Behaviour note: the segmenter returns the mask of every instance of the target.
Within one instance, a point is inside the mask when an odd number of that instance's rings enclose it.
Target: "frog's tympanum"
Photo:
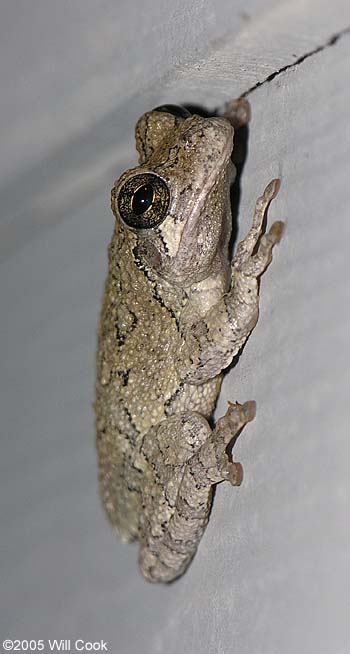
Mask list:
[[[263,218],[268,205],[279,189],[279,180],[273,179],[257,202],[252,225],[246,237],[238,244],[233,260],[229,261],[229,242],[231,231],[230,189],[235,170],[231,160],[234,126],[248,103],[234,102],[224,117],[204,118],[170,106],[161,107],[142,116],[136,125],[136,141],[140,165],[123,173],[112,190],[112,209],[117,220],[109,249],[109,265],[99,329],[97,364],[97,445],[100,475],[100,490],[106,512],[123,541],[139,540],[139,566],[144,577],[153,582],[171,582],[185,571],[194,555],[208,521],[214,485],[224,481],[239,485],[242,479],[242,466],[232,460],[231,446],[239,432],[255,416],[255,402],[232,403],[213,428],[209,423],[219,393],[223,372],[242,347],[257,322],[259,305],[258,280],[271,261],[273,247],[281,237],[283,223],[275,222],[267,233],[262,235]]]

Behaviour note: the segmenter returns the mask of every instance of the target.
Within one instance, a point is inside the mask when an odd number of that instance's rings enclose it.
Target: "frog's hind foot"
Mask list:
[[[211,472],[213,480],[217,482],[222,481],[229,481],[233,486],[237,486],[241,484],[243,477],[243,469],[240,463],[232,461],[231,452],[229,452],[244,426],[254,419],[256,411],[256,403],[253,401],[248,401],[242,405],[238,403],[230,403],[227,411],[225,415],[219,419],[211,435],[211,441],[214,445],[216,457],[216,466]]]

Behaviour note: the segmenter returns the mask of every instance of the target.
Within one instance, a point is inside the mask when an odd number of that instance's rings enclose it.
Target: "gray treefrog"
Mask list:
[[[231,159],[234,128],[249,119],[249,105],[245,100],[230,102],[222,116],[205,118],[167,104],[143,115],[136,125],[136,142],[140,165],[123,173],[112,189],[112,209],[116,217],[115,228],[109,248],[109,265],[98,335],[96,421],[101,496],[108,515],[123,541],[139,540],[139,566],[144,577],[153,582],[171,582],[185,571],[194,555],[208,521],[214,486],[224,480],[238,486],[242,479],[242,465],[232,461],[231,447],[239,432],[255,416],[255,402],[229,404],[227,412],[212,429],[209,422],[220,390],[223,371],[242,347],[257,322],[259,305],[258,280],[271,261],[273,247],[280,239],[284,223],[276,221],[267,233],[262,235],[263,218],[269,203],[277,194],[280,182],[275,178],[257,201],[252,225],[246,237],[238,245],[233,261],[229,261],[228,249],[231,230],[230,188],[235,172]]]

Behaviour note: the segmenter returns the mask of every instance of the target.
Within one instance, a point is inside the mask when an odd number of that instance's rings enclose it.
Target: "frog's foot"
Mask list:
[[[254,419],[256,410],[256,403],[253,401],[248,401],[242,405],[238,403],[233,404],[229,402],[229,407],[225,415],[219,419],[213,431],[210,439],[214,446],[216,458],[216,469],[211,471],[213,478],[216,482],[223,481],[228,481],[234,486],[241,484],[243,477],[243,469],[241,463],[231,461],[231,454],[227,452],[239,435],[242,429],[246,424]]]
[[[264,218],[267,209],[270,203],[276,196],[280,187],[280,179],[273,179],[265,189],[261,197],[259,197],[256,203],[252,226],[247,235],[238,245],[236,251],[233,261],[233,266],[234,270],[247,272],[246,269],[247,261],[249,266],[252,259],[252,254],[260,238],[261,242],[257,255],[260,250],[260,259],[264,259],[266,262],[261,271],[267,266],[271,258],[272,247],[279,241],[282,235],[283,225],[281,221],[275,222],[267,235],[261,236]]]
[[[218,115],[227,119],[235,129],[237,129],[245,125],[250,121],[251,115],[251,110],[249,102],[246,99],[240,98],[226,102],[223,108],[218,110]]]

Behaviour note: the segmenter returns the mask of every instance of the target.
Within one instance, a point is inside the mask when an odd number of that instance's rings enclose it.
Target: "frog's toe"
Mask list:
[[[228,402],[229,407],[223,419],[232,430],[239,429],[247,423],[253,420],[256,414],[256,402],[252,400],[244,403],[244,404]]]
[[[282,221],[275,221],[272,225],[267,235],[271,238],[270,239],[273,244],[279,243],[282,237],[285,226],[285,223]]]
[[[229,481],[232,486],[238,486],[242,484],[243,478],[243,468],[240,462],[228,462],[226,466],[222,471],[223,477],[225,481]]]
[[[223,111],[219,111],[219,114],[227,119],[235,129],[237,129],[243,126],[247,125],[251,118],[251,108],[249,103],[246,99],[242,98],[237,98],[239,99],[232,100],[226,103]]]
[[[262,198],[265,202],[269,202],[277,196],[279,190],[281,185],[281,181],[279,178],[275,178],[267,185],[264,191]]]

